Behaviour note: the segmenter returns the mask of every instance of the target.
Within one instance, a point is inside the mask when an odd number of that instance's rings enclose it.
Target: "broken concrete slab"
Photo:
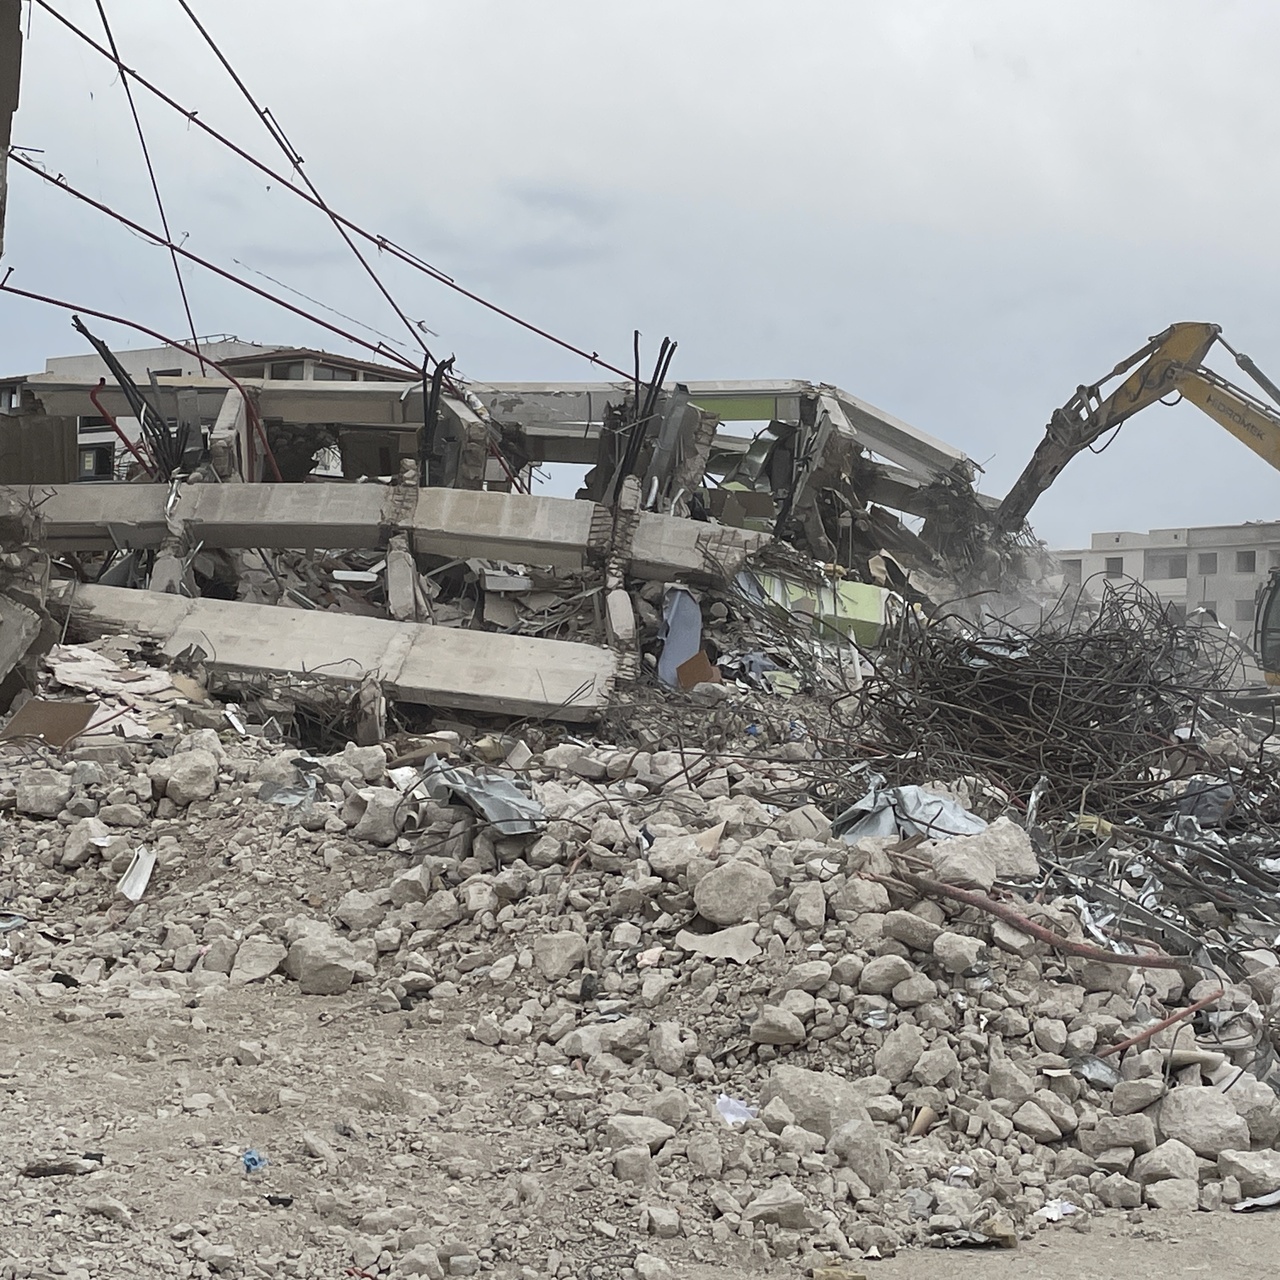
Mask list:
[[[749,555],[763,547],[769,540],[767,534],[641,511],[631,542],[629,559],[631,572],[638,577],[656,580],[678,577],[696,579],[732,578],[744,566]]]
[[[358,686],[367,673],[376,674],[388,696],[406,702],[516,716],[547,717],[572,722],[594,721],[607,704],[617,672],[617,657],[608,649],[567,642],[403,623],[343,614],[296,611],[263,605],[159,595],[122,588],[82,586],[50,601],[53,609],[64,612],[69,595],[73,627],[92,635],[122,633],[155,640],[169,657],[197,647],[207,655],[205,666],[213,673],[258,672],[304,679],[343,688]]]

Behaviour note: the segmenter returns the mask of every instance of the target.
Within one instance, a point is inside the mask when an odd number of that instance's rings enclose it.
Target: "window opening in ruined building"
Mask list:
[[[1236,573],[1241,574],[1251,574],[1256,572],[1256,552],[1252,550],[1236,552]]]
[[[1250,598],[1245,600],[1236,600],[1235,605],[1235,621],[1240,622],[1252,622],[1255,616],[1255,600]]]
[[[1218,557],[1216,553],[1200,553],[1198,557],[1198,573],[1203,576],[1217,575],[1218,569]]]
[[[354,370],[323,364],[314,365],[313,379],[318,380],[341,381],[357,381],[357,375]]]
[[[1120,578],[1124,576],[1124,564],[1123,557],[1107,557],[1105,560],[1105,576],[1110,579]]]
[[[1082,581],[1082,571],[1083,565],[1081,559],[1067,559],[1062,561],[1063,574],[1065,583],[1071,585],[1080,585]]]
[[[300,360],[291,362],[277,362],[270,365],[269,377],[273,380],[304,380],[304,364]]]

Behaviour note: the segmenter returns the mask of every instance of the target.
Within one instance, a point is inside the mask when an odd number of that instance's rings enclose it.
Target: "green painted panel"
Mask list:
[[[705,412],[717,414],[722,421],[770,421],[776,416],[776,400],[774,396],[736,396],[727,394],[710,396],[692,401],[695,406]]]

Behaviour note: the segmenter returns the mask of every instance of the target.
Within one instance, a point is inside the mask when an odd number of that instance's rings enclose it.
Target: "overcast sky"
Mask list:
[[[193,6],[255,94],[279,119],[329,203],[502,304],[627,368],[633,327],[643,331],[647,363],[665,333],[680,341],[673,377],[798,377],[835,383],[965,450],[986,468],[982,488],[1001,496],[1026,462],[1052,410],[1174,320],[1214,320],[1234,345],[1280,376],[1277,107],[1272,51],[1280,44],[1280,7],[1262,0],[1078,0],[1070,6],[1011,0],[659,1],[599,4],[576,0],[193,0]],[[405,332],[324,219],[136,90],[173,230],[203,257],[264,272],[396,338]],[[1052,546],[1079,545],[1091,531],[1280,519],[1280,476],[1191,407],[1154,407],[1130,422],[1104,456],[1078,458],[1032,513],[1033,524]],[[158,224],[126,102],[114,70],[37,8],[31,19],[14,143],[43,150],[47,168],[150,227]],[[185,325],[167,255],[23,172],[11,172],[5,260],[16,285],[125,315],[177,336]],[[274,166],[283,160],[174,0],[104,0],[124,60]],[[430,344],[481,380],[594,378],[591,366],[389,262],[384,277],[406,310],[441,335]],[[188,275],[198,331],[344,350],[341,341],[201,273]],[[0,295],[0,373],[25,372],[83,346],[64,313]],[[61,12],[101,38],[93,0],[54,0]],[[120,346],[147,342],[103,327]]]

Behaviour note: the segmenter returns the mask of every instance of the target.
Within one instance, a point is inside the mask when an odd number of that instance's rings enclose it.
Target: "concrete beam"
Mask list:
[[[323,484],[185,485],[173,516],[184,523],[191,539],[213,548],[321,549],[369,549],[383,546],[396,526],[409,533],[415,552],[449,558],[488,558],[520,561],[575,571],[585,567],[590,553],[606,549],[608,527],[594,504],[572,500],[492,492],[428,489],[413,492],[377,484]],[[57,552],[159,547],[170,531],[165,516],[166,487],[147,484],[84,484],[36,489],[45,545]],[[22,503],[27,489],[0,489],[0,494]],[[405,512],[398,504],[408,495],[413,505]]]
[[[572,427],[601,423],[605,403],[619,403],[632,388],[628,382],[535,383],[506,382],[475,384],[470,387],[496,418],[526,425]],[[814,394],[814,385],[804,379],[687,381],[680,379],[664,383],[664,390],[674,390],[677,381],[689,389],[691,400],[699,407],[716,414],[724,421],[798,420],[799,398]]]
[[[929,483],[904,471],[885,467],[867,479],[859,493],[864,502],[876,504],[901,512],[927,518],[937,513],[937,503],[926,497],[924,492]],[[1001,500],[975,491],[975,497],[979,505],[991,513],[997,509]]]
[[[748,556],[769,542],[769,536],[755,531],[695,521],[685,518],[641,511],[631,543],[628,570],[635,576],[651,580],[732,578],[744,565]],[[628,554],[623,550],[624,563]]]
[[[867,449],[897,464],[913,474],[928,479],[940,473],[954,471],[971,480],[977,467],[962,451],[904,422],[839,388],[823,386],[822,390],[837,401],[849,423],[855,439]]]
[[[190,540],[212,548],[321,549],[383,548],[396,528],[407,532],[415,553],[450,558],[489,558],[577,571],[609,552],[613,522],[603,507],[585,501],[495,492],[436,489],[419,489],[411,509],[400,506],[414,491],[375,484],[191,484],[183,487],[172,518],[183,523]],[[53,552],[158,548],[171,531],[165,515],[166,486],[145,484],[84,484],[36,489],[45,545]],[[616,549],[635,576],[657,580],[685,577],[733,576],[749,554],[768,540],[761,533],[642,511],[630,550]],[[0,496],[22,503],[28,490],[0,488]]]
[[[617,671],[617,659],[610,650],[581,644],[375,619],[332,612],[298,611],[271,606],[169,596],[118,588],[83,585],[50,598],[50,609],[64,613],[69,601],[72,629],[82,635],[125,634],[153,639],[171,658],[196,645],[208,655],[206,666],[216,673],[258,673],[314,681],[344,691],[356,689],[367,673],[376,676],[388,697],[409,703],[507,716],[547,718],[579,723],[596,720],[607,705]]]
[[[382,485],[307,484],[287,485],[264,484],[194,485],[184,485],[173,517],[184,522],[193,540],[218,548],[258,547],[277,549],[377,548],[385,541],[388,507],[394,491]],[[53,551],[99,551],[115,548],[151,548],[159,546],[169,532],[165,514],[167,486],[147,484],[80,484],[35,490],[34,499],[39,505],[45,544]],[[26,490],[5,490],[20,499]]]
[[[543,565],[575,571],[585,567],[590,553],[606,549],[608,524],[596,504],[567,499],[493,492],[427,488],[420,490],[411,525],[412,546],[416,552],[456,558],[488,558]]]

